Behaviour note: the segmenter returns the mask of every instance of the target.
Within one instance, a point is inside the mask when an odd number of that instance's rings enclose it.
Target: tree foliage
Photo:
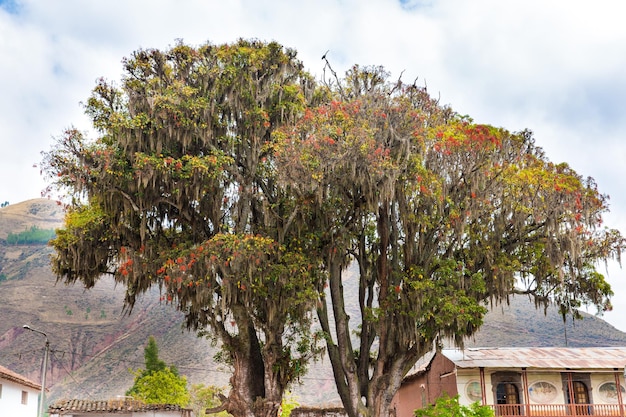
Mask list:
[[[468,406],[463,406],[459,404],[459,397],[450,398],[449,396],[445,395],[437,399],[435,405],[430,405],[422,409],[417,409],[414,413],[416,417],[493,417],[495,412],[488,406],[483,406],[476,402]]]
[[[120,87],[101,79],[85,107],[100,135],[91,141],[70,128],[44,158],[46,171],[67,194],[70,204],[63,229],[56,233],[52,266],[60,280],[92,286],[105,273],[126,285],[126,303],[131,309],[139,295],[155,284],[163,290],[163,299],[185,313],[188,327],[205,331],[223,343],[223,358],[233,366],[232,388],[223,408],[237,416],[276,416],[285,389],[305,372],[307,364],[318,352],[316,333],[311,333],[311,311],[316,308],[341,399],[349,416],[384,416],[403,377],[419,357],[436,347],[443,336],[460,345],[479,328],[489,303],[505,302],[512,292],[534,296],[538,306],[556,303],[566,315],[585,303],[609,309],[611,289],[597,269],[600,262],[619,257],[625,242],[620,233],[601,225],[608,201],[591,178],[583,178],[565,163],[552,163],[527,131],[516,132],[477,123],[438,103],[424,88],[395,81],[380,67],[352,67],[343,78],[326,79],[316,86],[292,52],[275,43],[242,40],[234,44],[192,47],[179,43],[167,51],[139,50],[124,62],[125,76]],[[358,269],[360,318],[346,314],[342,274],[352,264]]]
[[[25,230],[21,232],[15,233],[9,232],[5,241],[9,244],[17,245],[20,244],[45,244],[55,237],[55,231],[52,229],[42,229],[36,226],[31,226],[30,229]]]
[[[404,376],[418,358],[435,347],[443,337],[451,338],[459,346],[480,327],[489,303],[505,302],[510,293],[531,294],[540,306],[555,302],[565,315],[583,304],[594,304],[601,310],[610,308],[610,287],[596,270],[599,262],[619,256],[625,242],[618,231],[602,227],[602,215],[607,209],[607,197],[599,193],[592,178],[584,179],[567,165],[548,161],[528,130],[516,133],[474,122],[431,99],[425,88],[388,81],[388,74],[381,68],[353,68],[343,78],[328,82],[328,100],[307,110],[297,122],[278,131],[275,149],[281,181],[289,185],[293,193],[308,203],[319,237],[321,263],[329,278],[329,299],[323,295],[317,313],[327,337],[327,346],[340,396],[349,415],[387,416],[389,405]],[[342,272],[355,260],[358,269],[360,317],[351,318],[346,314]],[[358,329],[357,345],[353,344],[351,329]]]
[[[190,395],[187,389],[187,381],[185,376],[179,376],[177,368],[167,366],[165,362],[158,358],[158,347],[154,337],[150,336],[147,344],[144,349],[144,355],[145,369],[136,371],[133,385],[125,394],[141,400],[148,404],[173,404],[183,407],[187,406],[190,400]]]
[[[233,366],[232,388],[224,408],[236,415],[276,415],[285,388],[305,372],[307,362],[319,352],[309,324],[321,277],[309,258],[308,224],[296,221],[298,206],[275,179],[271,149],[272,130],[301,113],[312,96],[311,79],[302,69],[295,52],[275,43],[241,40],[233,44],[216,45],[208,44],[195,48],[180,43],[166,51],[140,50],[124,61],[125,75],[120,86],[100,79],[85,108],[100,136],[91,141],[75,129],[66,130],[53,150],[44,155],[44,166],[57,185],[68,192],[69,205],[64,226],[52,243],[57,252],[51,261],[55,274],[66,283],[80,282],[90,289],[103,274],[109,274],[126,286],[126,305],[131,309],[139,295],[156,285],[163,290],[163,301],[172,304],[185,313],[188,328],[204,330],[223,345],[226,361]]]
[[[168,366],[165,369],[152,372],[143,376],[137,375],[133,388],[128,394],[148,404],[171,404],[185,407],[189,404],[190,396],[187,387],[187,382],[186,377],[176,375]]]
[[[223,395],[223,389],[212,385],[206,386],[203,384],[193,384],[190,390],[190,397],[191,395],[190,405],[196,417],[205,417],[208,415],[205,410],[210,409],[217,408],[222,404],[220,399]],[[229,415],[224,411],[214,414],[220,417],[226,417]]]
[[[144,349],[144,360],[146,369],[144,370],[147,372],[154,372],[158,371],[163,370],[167,367],[166,363],[159,358],[158,353],[158,347],[155,338],[150,335],[148,343]],[[174,372],[177,373],[177,371]]]
[[[286,393],[283,399],[280,410],[279,417],[290,417],[292,411],[296,408],[300,406],[300,404],[295,396],[290,393]]]

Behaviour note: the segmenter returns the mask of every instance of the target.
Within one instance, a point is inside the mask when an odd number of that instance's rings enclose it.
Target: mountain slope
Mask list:
[[[226,386],[230,377],[229,368],[212,360],[217,348],[208,341],[181,329],[182,315],[161,302],[158,288],[143,296],[130,315],[123,312],[123,288],[115,286],[111,279],[102,279],[93,289],[86,291],[78,285],[68,286],[56,283],[47,262],[52,250],[44,244],[8,245],[5,238],[11,233],[20,233],[34,226],[44,229],[60,227],[63,212],[55,202],[40,199],[0,208],[0,274],[4,277],[0,284],[0,363],[38,382],[44,343],[43,337],[23,329],[22,325],[27,324],[48,334],[52,351],[50,372],[48,376],[49,400],[64,398],[103,399],[123,394],[132,384],[133,375],[128,370],[143,367],[143,348],[150,334],[155,336],[163,360],[178,367],[191,383]],[[495,307],[487,316],[480,332],[468,342],[468,346],[565,346],[565,333],[568,346],[626,346],[626,335],[594,316],[586,315],[584,321],[564,324],[556,309],[538,310],[525,298],[514,298],[509,305]],[[327,358],[311,365],[310,371],[292,391],[302,404],[318,404],[338,401]],[[345,288],[349,291],[356,291],[356,279],[347,275]],[[350,310],[353,318],[359,313]]]
[[[3,241],[0,245],[0,271],[4,277],[0,287],[0,363],[38,382],[44,343],[43,337],[23,329],[24,323],[47,333],[52,351],[47,385],[51,388],[50,398],[66,397],[105,398],[123,394],[132,384],[133,375],[128,370],[143,367],[143,347],[151,334],[156,337],[164,360],[177,366],[193,382],[226,386],[228,374],[213,364],[212,357],[215,352],[208,341],[181,329],[182,315],[160,302],[158,289],[145,294],[129,316],[123,312],[123,288],[115,286],[111,279],[103,279],[93,289],[86,291],[80,286],[66,286],[56,281],[50,270],[48,257],[53,251],[45,245],[8,245]],[[62,210],[53,202],[46,200],[32,200],[0,209],[0,237],[5,239],[9,233],[20,233],[34,225],[41,228],[56,228],[62,225]]]
[[[565,322],[556,307],[550,307],[544,312],[543,308],[535,308],[534,303],[525,296],[511,297],[509,304],[494,306],[485,318],[485,322],[478,333],[466,343],[468,347],[492,347],[496,346],[523,347],[545,347],[549,346],[566,347],[593,347],[626,346],[626,333],[620,331],[597,316],[582,312],[583,319],[574,321],[571,316],[566,317]]]

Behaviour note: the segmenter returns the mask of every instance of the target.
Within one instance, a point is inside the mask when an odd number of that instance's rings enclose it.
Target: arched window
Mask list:
[[[586,386],[583,382],[579,381],[573,381],[574,401],[575,404],[589,404],[589,394]]]
[[[520,415],[520,400],[518,388],[514,383],[504,382],[498,384],[496,388],[496,396],[497,404],[502,406],[498,408],[502,414],[509,415]]]
[[[571,394],[568,389],[566,392],[566,396],[567,402],[573,406],[572,412],[576,415],[591,415],[591,408],[589,405],[591,402],[588,389],[586,384],[579,380],[572,380],[571,383]]]
[[[495,372],[491,374],[491,381],[493,389],[494,398],[496,405],[496,415],[510,416],[511,415],[521,415],[524,401],[521,380],[521,376],[520,372],[504,371],[502,372]]]
[[[500,383],[497,387],[497,393],[496,391],[497,399],[497,404],[520,404],[519,399],[519,393],[517,387],[512,383]]]

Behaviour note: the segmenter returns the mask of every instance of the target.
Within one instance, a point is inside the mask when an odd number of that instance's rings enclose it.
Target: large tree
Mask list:
[[[418,359],[439,345],[441,337],[451,338],[459,346],[479,328],[489,303],[505,302],[509,294],[520,293],[533,297],[539,305],[555,302],[565,315],[583,304],[594,304],[601,310],[609,308],[610,287],[596,270],[599,262],[618,256],[625,243],[619,232],[602,227],[602,215],[607,209],[606,197],[598,192],[593,179],[584,179],[566,164],[554,164],[547,159],[528,131],[516,133],[473,122],[432,99],[424,88],[390,81],[382,68],[353,68],[342,78],[327,84],[329,101],[307,111],[297,122],[274,133],[279,176],[302,201],[307,201],[312,221],[320,231],[318,254],[329,279],[329,299],[323,296],[318,308],[338,391],[349,416],[387,416],[389,405],[403,378]],[[343,281],[346,268],[355,262],[358,268],[360,317],[348,316]]]
[[[611,290],[597,270],[598,262],[619,255],[625,241],[617,231],[600,227],[608,204],[591,179],[584,179],[565,164],[550,163],[527,131],[516,133],[475,123],[436,103],[423,88],[390,81],[382,68],[353,68],[347,75],[313,94],[313,85],[293,53],[275,44],[241,41],[233,45],[190,47],[180,44],[168,51],[138,51],[125,64],[126,74],[121,89],[102,80],[86,106],[101,136],[91,142],[72,129],[46,157],[47,170],[72,197],[65,228],[57,233],[53,269],[62,280],[91,286],[106,272],[127,286],[126,302],[131,308],[137,296],[155,284],[164,288],[164,299],[186,313],[188,326],[208,330],[223,342],[226,360],[233,365],[232,389],[223,406],[234,415],[275,416],[285,387],[304,372],[307,361],[316,353],[315,336],[310,333],[310,310],[316,305],[339,393],[349,416],[386,416],[389,404],[407,370],[443,337],[452,337],[458,345],[479,328],[488,302],[503,302],[511,293],[527,293],[540,303],[557,302],[564,314],[587,302],[608,309]],[[343,288],[344,271],[351,263],[358,266],[360,317],[349,320]],[[329,298],[323,289],[327,277]]]
[[[185,312],[188,328],[203,330],[222,343],[224,360],[233,366],[230,394],[220,407],[237,416],[274,416],[278,411],[285,388],[302,374],[317,350],[310,324],[312,307],[318,296],[320,275],[309,256],[308,223],[299,222],[298,205],[276,182],[271,151],[272,130],[303,112],[312,92],[312,80],[302,69],[295,52],[275,43],[241,40],[233,44],[207,45],[196,48],[179,43],[168,50],[140,50],[124,61],[125,74],[120,86],[100,79],[85,107],[99,136],[91,140],[75,129],[68,129],[44,159],[47,172],[67,194],[64,198],[69,202],[65,225],[52,242],[56,252],[52,260],[53,271],[66,283],[82,282],[88,288],[104,275],[111,275],[126,286],[126,304],[131,309],[139,295],[153,286],[161,287],[163,300]]]

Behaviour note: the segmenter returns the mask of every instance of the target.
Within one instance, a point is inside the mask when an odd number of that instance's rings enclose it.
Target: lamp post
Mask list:
[[[45,395],[45,390],[46,374],[47,366],[49,351],[49,341],[47,335],[43,332],[30,327],[29,325],[24,325],[23,328],[42,335],[45,337],[45,347],[43,360],[43,364],[41,374],[41,390],[38,413],[38,417],[43,417],[44,415],[43,409],[44,405]]]

